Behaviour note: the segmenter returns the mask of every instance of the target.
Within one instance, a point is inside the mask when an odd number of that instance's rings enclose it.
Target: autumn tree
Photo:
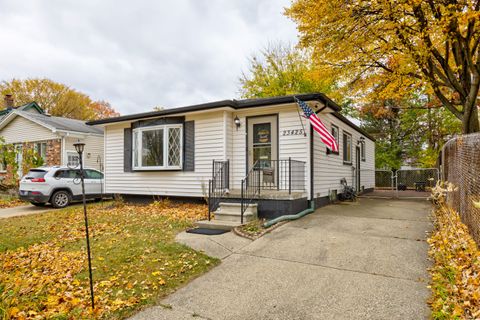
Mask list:
[[[313,57],[317,66],[349,85],[348,89],[370,102],[372,98],[396,99],[425,89],[427,94],[436,96],[443,106],[462,122],[463,133],[479,132],[478,109],[478,100],[480,81],[480,21],[480,0],[465,0],[460,2],[452,0],[428,0],[424,1],[410,0],[394,0],[372,1],[355,0],[347,2],[339,0],[295,0],[285,13],[297,23],[301,38],[301,47],[313,49]]]
[[[269,45],[258,54],[254,54],[249,61],[249,70],[240,77],[240,92],[243,98],[259,98],[304,93],[318,92],[331,93],[333,84],[330,78],[322,77],[322,75],[314,69],[310,55],[308,52],[296,49],[291,46],[283,44]]]
[[[94,119],[103,119],[120,116],[120,113],[115,110],[110,104],[110,103],[106,101],[101,100],[91,103],[89,106],[92,110],[94,114]]]
[[[20,105],[35,101],[50,115],[84,120],[91,120],[103,117],[117,114],[115,110],[107,103],[103,101],[93,102],[89,96],[60,83],[47,79],[30,79],[22,80],[14,79],[10,81],[4,81],[0,83],[0,91],[3,95],[8,93],[13,94],[16,105]],[[0,99],[0,109],[4,109],[3,103],[3,99]]]
[[[360,113],[363,128],[376,137],[375,159],[377,168],[393,168],[398,169],[401,165],[406,164],[423,167],[431,167],[435,166],[439,152],[448,139],[461,131],[461,122],[451,113],[440,105],[436,100],[432,101],[426,96],[406,99],[378,99],[369,104],[362,107]]]

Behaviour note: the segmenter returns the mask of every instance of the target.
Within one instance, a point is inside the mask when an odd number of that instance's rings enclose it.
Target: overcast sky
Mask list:
[[[295,44],[297,40],[295,25],[283,15],[283,8],[289,5],[290,0],[164,0],[154,1],[132,0],[128,1],[110,0],[0,0],[0,80],[9,80],[13,78],[44,77],[66,84],[89,95],[94,100],[107,100],[122,114],[149,111],[155,106],[173,107],[238,97],[239,77],[248,67],[248,57],[268,45],[279,41]]]

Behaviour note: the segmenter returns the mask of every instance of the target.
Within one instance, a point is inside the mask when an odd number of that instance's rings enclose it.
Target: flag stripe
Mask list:
[[[333,152],[338,152],[338,146],[337,142],[331,133],[330,133],[321,120],[317,115],[305,102],[295,98],[298,104],[302,108],[305,117],[309,120],[314,130],[320,135],[321,141],[327,145]]]

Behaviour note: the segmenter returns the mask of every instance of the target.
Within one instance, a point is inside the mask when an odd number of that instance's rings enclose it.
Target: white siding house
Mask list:
[[[222,189],[221,198],[234,202],[245,198],[253,186],[259,190],[255,200],[259,203],[259,216],[270,217],[297,212],[307,207],[312,199],[319,205],[328,202],[334,192],[341,193],[340,179],[344,178],[361,193],[374,188],[374,139],[339,113],[339,106],[322,94],[305,94],[295,96],[306,103],[316,112],[330,131],[333,125],[338,129],[340,150],[338,154],[327,154],[326,147],[301,115],[297,104],[292,96],[262,99],[240,100],[228,100],[173,109],[130,115],[90,122],[89,124],[105,129],[105,189],[107,193],[121,194],[127,196],[158,196],[207,198],[209,194]],[[349,136],[349,161],[344,161],[343,132]]]
[[[97,169],[102,169],[103,158],[104,154],[104,140],[103,129],[86,125],[84,121],[59,117],[50,116],[44,113],[42,109],[34,102],[18,107],[13,107],[0,111],[0,137],[8,144],[13,144],[16,148],[18,152],[17,157],[17,163],[19,163],[19,168],[17,173],[11,172],[4,164],[0,156],[0,177],[5,177],[16,174],[19,176],[23,175],[21,163],[23,159],[23,151],[29,148],[34,148],[42,156],[45,165],[53,166],[66,165],[72,161],[78,162],[78,155],[75,151],[73,144],[79,141],[85,143],[84,162],[86,167]]]

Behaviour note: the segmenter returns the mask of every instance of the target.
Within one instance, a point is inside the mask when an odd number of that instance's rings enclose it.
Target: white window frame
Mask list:
[[[47,143],[45,142],[34,142],[34,151],[43,159],[44,163],[45,164],[46,164],[48,156],[47,151]],[[44,145],[45,156],[42,156],[42,151]],[[38,146],[39,147],[40,145],[40,150],[39,150]]]
[[[351,134],[345,131],[343,131],[343,136],[342,138],[344,141],[342,141],[343,157],[343,163],[346,165],[351,165],[352,163],[352,157],[353,149],[352,151],[353,145],[353,139]],[[349,156],[350,154],[350,159],[345,160],[347,153],[345,152],[345,139],[347,136],[347,142],[349,139],[350,143],[350,149]]]
[[[182,170],[183,166],[183,124],[171,124],[167,125],[160,125],[154,126],[142,127],[132,130],[132,168],[135,170]],[[163,139],[163,153],[164,157],[163,166],[143,166],[142,161],[143,146],[142,145],[142,138],[143,132],[148,131],[163,130],[164,130]],[[179,149],[180,155],[179,154],[180,164],[177,166],[169,166],[169,155],[168,151],[169,147],[169,137],[171,128],[176,128],[180,129],[180,145]],[[136,144],[133,140],[135,139],[135,135],[137,139]],[[137,159],[137,165],[135,165],[135,159]]]
[[[80,164],[79,162],[78,166],[73,167],[70,165],[69,164],[68,157],[69,153],[73,153],[78,156],[78,152],[74,150],[66,150],[65,153],[65,165],[73,168],[80,169]],[[82,156],[82,161],[85,167],[85,163],[84,161],[85,157],[85,153],[83,153]]]
[[[360,144],[360,151],[361,157],[361,161],[365,162],[366,160],[366,145],[365,141],[362,141]]]

